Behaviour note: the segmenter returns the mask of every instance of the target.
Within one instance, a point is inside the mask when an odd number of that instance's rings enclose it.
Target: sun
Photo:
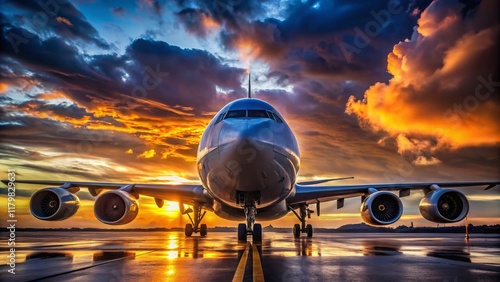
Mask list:
[[[169,215],[173,216],[178,214],[179,212],[179,205],[177,202],[169,201],[165,201],[164,207],[163,207],[166,212],[167,215]]]

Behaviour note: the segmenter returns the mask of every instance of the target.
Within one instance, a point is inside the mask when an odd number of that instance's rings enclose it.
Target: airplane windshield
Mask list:
[[[246,110],[234,110],[232,111],[228,111],[228,112],[225,117],[225,119],[234,118],[241,118],[246,117]]]
[[[248,117],[261,118],[269,118],[269,117],[266,111],[264,110],[248,110]]]
[[[266,118],[271,119],[279,123],[283,123],[283,121],[274,113],[269,111],[263,110],[230,110],[232,111],[228,111],[224,118],[224,119],[235,118],[246,118],[244,117],[253,118]]]

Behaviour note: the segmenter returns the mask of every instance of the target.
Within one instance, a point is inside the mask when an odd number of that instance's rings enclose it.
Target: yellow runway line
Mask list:
[[[263,282],[265,281],[264,278],[261,261],[260,259],[260,255],[255,245],[253,244],[252,243],[253,263],[253,281],[256,282]]]
[[[250,243],[247,242],[247,245],[243,254],[240,260],[236,271],[234,276],[232,280],[234,282],[239,282],[243,281],[244,276],[245,272],[246,265],[250,247]]]

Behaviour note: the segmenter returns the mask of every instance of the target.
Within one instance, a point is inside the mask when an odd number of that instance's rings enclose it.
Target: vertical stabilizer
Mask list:
[[[251,98],[251,75],[249,71],[249,80],[248,89],[248,93],[247,98]]]

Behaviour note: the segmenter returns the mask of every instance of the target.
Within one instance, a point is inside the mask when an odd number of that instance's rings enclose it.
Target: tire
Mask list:
[[[293,232],[294,238],[299,238],[300,236],[301,230],[299,229],[301,229],[299,224],[295,224],[293,227]]]
[[[204,237],[205,236],[207,235],[207,225],[205,224],[201,224],[200,227],[200,236]]]
[[[312,238],[313,234],[313,229],[311,224],[307,224],[306,229],[307,236],[308,238]]]
[[[185,234],[187,237],[191,237],[193,233],[193,228],[192,224],[186,224],[185,229]]]
[[[242,242],[246,242],[247,240],[247,233],[246,224],[244,224],[242,223],[238,225],[238,241]]]
[[[254,224],[253,231],[253,242],[262,242],[262,228],[261,224]]]

